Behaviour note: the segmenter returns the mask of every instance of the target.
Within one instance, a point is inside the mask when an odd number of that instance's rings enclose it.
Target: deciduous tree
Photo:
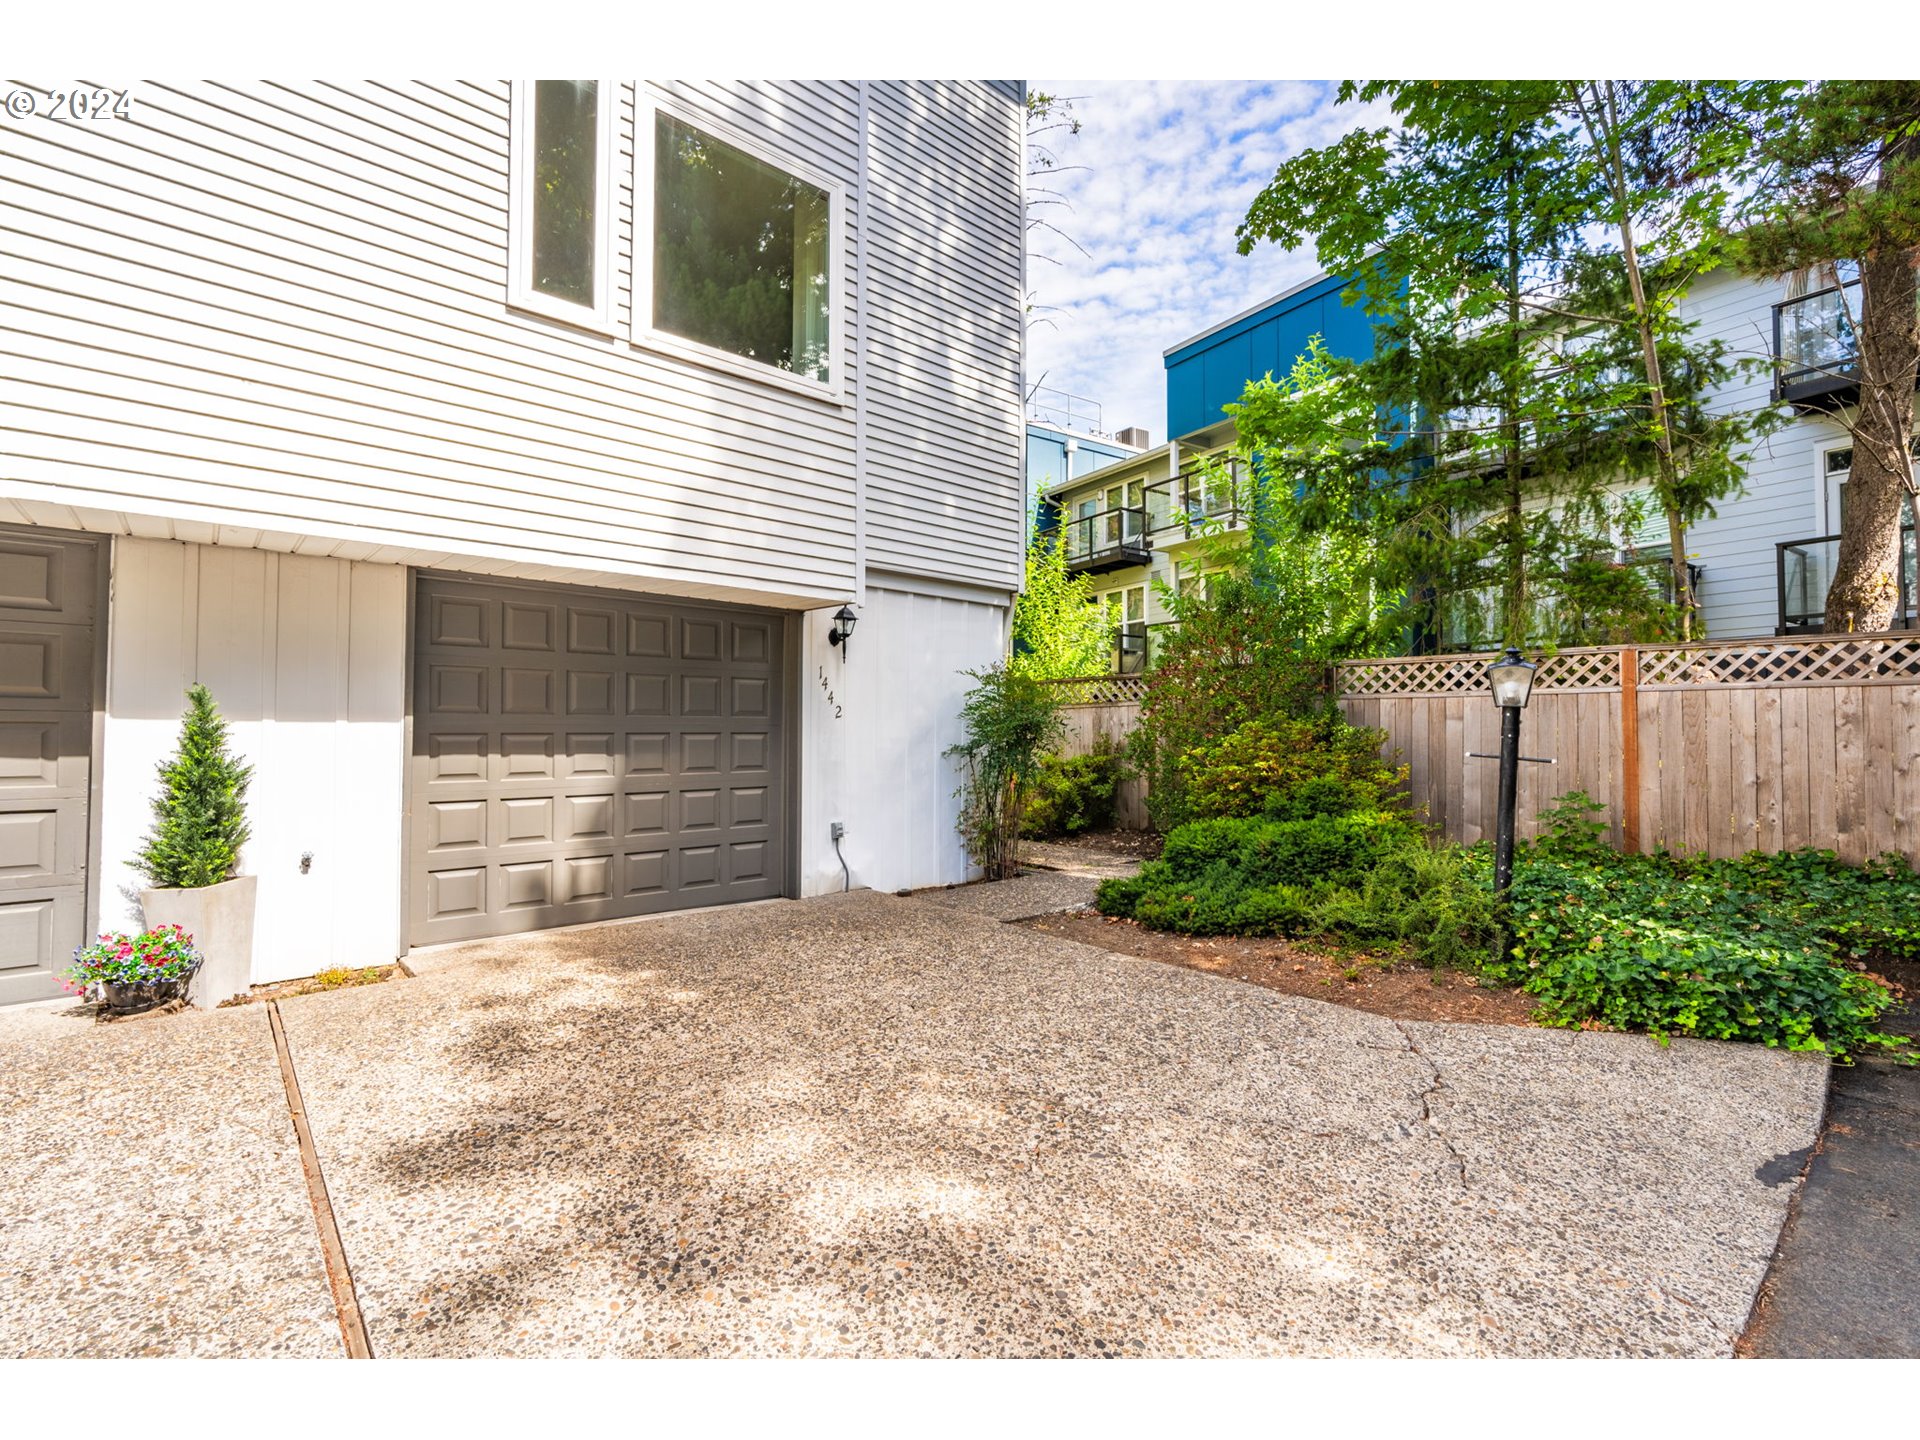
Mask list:
[[[1062,679],[1101,674],[1110,670],[1115,641],[1111,625],[1103,609],[1092,603],[1091,578],[1067,571],[1064,526],[1034,533],[1027,550],[1024,590],[1016,598],[1012,623],[1013,669],[1034,679]]]

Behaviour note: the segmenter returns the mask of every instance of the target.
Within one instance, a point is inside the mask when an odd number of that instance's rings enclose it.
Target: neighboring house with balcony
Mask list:
[[[1099,402],[1050,387],[1037,386],[1028,395],[1026,437],[1027,508],[1031,514],[1044,494],[1066,481],[1136,455],[1150,444],[1147,431],[1136,427],[1110,432],[1103,428],[1102,408]]]
[[[1794,417],[1759,446],[1747,462],[1745,489],[1688,531],[1689,556],[1709,638],[1728,639],[1816,632],[1827,627],[1822,611],[1835,555],[1851,450],[1847,429],[1832,416],[1857,395],[1840,282],[1855,284],[1843,271],[1758,279],[1718,270],[1696,281],[1682,305],[1703,336],[1719,338],[1738,354],[1772,358],[1772,370],[1725,386],[1713,403],[1731,409],[1788,404]],[[1234,428],[1221,408],[1238,400],[1248,380],[1285,372],[1317,333],[1334,353],[1359,358],[1370,352],[1373,328],[1361,310],[1341,303],[1342,278],[1322,275],[1166,350],[1169,443],[1056,485],[1045,494],[1048,522],[1064,526],[1069,569],[1092,577],[1095,602],[1107,608],[1115,625],[1114,669],[1126,673],[1147,668],[1170,617],[1154,582],[1176,589],[1205,583],[1196,531],[1245,528]],[[1665,521],[1651,504],[1643,504],[1643,522],[1617,536],[1620,562],[1660,567],[1666,563]],[[1905,530],[1901,627],[1918,625],[1913,531]],[[1652,500],[1644,484],[1623,480],[1619,491]],[[1485,637],[1459,634],[1452,643],[1471,649]]]
[[[1114,669],[1135,674],[1152,664],[1155,644],[1172,620],[1155,583],[1177,591],[1205,585],[1205,536],[1244,529],[1246,488],[1242,462],[1232,453],[1237,437],[1221,407],[1238,401],[1248,380],[1285,372],[1318,334],[1334,354],[1360,358],[1372,350],[1372,324],[1359,309],[1341,303],[1342,279],[1321,275],[1173,346],[1164,353],[1170,442],[1064,481],[1043,492],[1042,525],[1062,527],[1068,571],[1091,576],[1095,602],[1106,609],[1115,628]]]
[[[254,775],[244,872],[259,876],[255,981],[392,961],[411,947],[714,903],[835,891],[845,883],[891,890],[967,879],[948,761],[967,670],[1002,657],[1023,557],[1023,86],[1018,82],[153,84],[140,88],[134,124],[28,120],[0,127],[0,312],[9,333],[0,416],[0,1003],[42,997],[80,937],[133,922],[134,856],[191,681],[209,684]],[[859,623],[845,646],[828,639],[848,604]]]
[[[1858,312],[1858,283],[1847,267],[1758,279],[1723,270],[1710,273],[1693,286],[1682,306],[1703,335],[1719,337],[1739,353],[1773,356],[1773,371],[1727,388],[1715,400],[1721,408],[1754,408],[1773,402],[1791,406],[1793,419],[1757,448],[1747,462],[1745,490],[1689,531],[1689,547],[1702,569],[1701,594],[1709,636],[1720,639],[1847,629],[1844,617],[1824,617],[1824,599],[1832,575],[1851,459],[1851,435],[1833,415],[1857,401],[1856,348],[1845,315]],[[1902,591],[1896,629],[1916,626],[1913,532],[1903,529]],[[1852,300],[1842,303],[1842,281]]]

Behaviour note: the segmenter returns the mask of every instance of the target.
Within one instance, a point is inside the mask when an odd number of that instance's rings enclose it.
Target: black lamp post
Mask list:
[[[1504,906],[1510,890],[1512,878],[1521,710],[1528,704],[1536,666],[1523,658],[1517,649],[1509,647],[1503,656],[1487,666],[1487,678],[1495,700],[1502,710],[1502,726],[1495,859],[1496,898]]]
[[[829,645],[842,647],[843,657],[849,653],[848,643],[856,625],[858,618],[850,605],[843,605],[836,614],[828,635]]]

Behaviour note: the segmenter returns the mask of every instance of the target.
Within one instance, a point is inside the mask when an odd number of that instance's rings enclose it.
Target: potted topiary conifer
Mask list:
[[[257,876],[236,876],[241,850],[250,833],[243,803],[253,772],[228,749],[226,725],[206,687],[196,682],[189,690],[177,753],[158,768],[163,788],[153,803],[154,826],[134,862],[153,887],[142,891],[141,902],[148,929],[177,924],[204,959],[188,990],[188,1001],[206,1009],[250,989]]]

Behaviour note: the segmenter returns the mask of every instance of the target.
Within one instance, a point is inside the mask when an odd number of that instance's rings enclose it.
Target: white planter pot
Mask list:
[[[199,1008],[213,1008],[230,997],[247,994],[251,985],[257,876],[242,876],[213,886],[190,889],[150,889],[141,892],[141,903],[146,926],[180,925],[205,959],[188,992],[189,1003]]]

